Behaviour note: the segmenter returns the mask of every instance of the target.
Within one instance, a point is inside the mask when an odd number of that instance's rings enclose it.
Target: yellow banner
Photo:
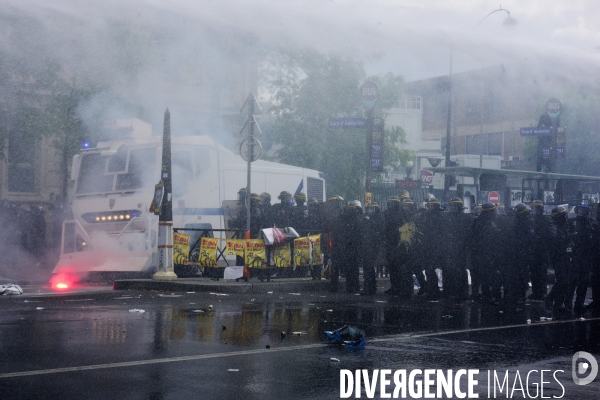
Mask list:
[[[219,240],[218,238],[213,238],[203,237],[201,239],[199,256],[198,262],[201,266],[212,267],[216,266],[217,252],[218,248]]]
[[[266,257],[265,245],[264,240],[260,239],[245,239],[245,265],[249,268],[261,268],[267,266],[265,261]]]
[[[314,235],[308,237],[312,244],[312,264],[310,265],[321,265],[323,262],[323,257],[321,249],[321,235]]]
[[[244,239],[228,239],[226,242],[226,250],[225,255],[230,256],[238,256],[243,257],[244,255]]]
[[[312,245],[311,240],[307,237],[302,237],[294,240],[294,265],[299,266],[307,266],[311,265],[311,253]]]
[[[275,245],[273,251],[273,262],[276,267],[291,267],[291,252],[289,243],[285,243],[283,244]]]
[[[189,262],[190,242],[190,235],[182,234],[177,232],[173,232],[173,260],[174,264],[186,264]]]

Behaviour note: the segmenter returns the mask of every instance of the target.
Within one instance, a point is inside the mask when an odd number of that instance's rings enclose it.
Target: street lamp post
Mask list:
[[[451,121],[452,99],[452,61],[453,55],[451,50],[450,59],[450,68],[448,84],[449,92],[448,96],[447,119],[446,139],[445,160],[445,167],[451,166],[450,154],[451,134]],[[510,11],[503,9],[500,4],[500,8],[491,12],[481,19],[477,25],[478,26],[491,15],[497,12],[506,12],[507,16],[504,20],[502,24],[503,27],[511,28],[517,25],[517,21],[512,17],[510,15]],[[482,167],[483,149],[483,103],[482,101],[481,113],[480,136],[479,140],[480,154],[480,167]],[[446,199],[449,188],[451,185],[452,181],[446,173],[444,181],[444,198]]]

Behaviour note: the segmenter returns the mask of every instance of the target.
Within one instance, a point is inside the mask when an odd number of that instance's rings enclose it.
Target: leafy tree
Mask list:
[[[358,88],[366,79],[363,65],[354,59],[342,56],[322,54],[312,50],[301,50],[272,52],[262,72],[267,78],[267,88],[271,94],[272,106],[269,111],[273,119],[263,124],[265,146],[273,151],[275,160],[290,164],[319,170],[325,173],[329,193],[339,194],[346,198],[360,198],[363,194],[367,155],[365,131],[361,129],[328,129],[328,119],[334,117],[363,117],[364,113]],[[374,112],[374,117],[385,117],[385,110],[393,106],[397,101],[403,81],[401,77],[390,74],[381,77],[372,77],[381,86],[381,99]],[[387,172],[395,168],[411,155],[407,150],[400,150],[395,146],[405,142],[405,133],[400,129],[386,129],[384,161]]]

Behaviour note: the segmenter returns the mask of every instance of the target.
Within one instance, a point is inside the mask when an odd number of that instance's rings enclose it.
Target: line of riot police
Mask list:
[[[454,197],[444,208],[435,197],[428,200],[425,208],[417,208],[407,192],[388,198],[386,212],[381,212],[377,203],[367,204],[363,214],[360,202],[355,200],[344,203],[340,196],[332,196],[327,203],[332,203],[324,230],[328,235],[330,246],[329,260],[332,267],[330,291],[337,291],[339,274],[346,276],[346,292],[359,292],[359,268],[363,268],[364,283],[361,294],[371,295],[376,293],[377,265],[382,255],[390,276],[390,286],[386,294],[408,298],[414,293],[414,276],[419,286],[418,295],[434,300],[443,297],[459,303],[467,299],[495,304],[509,310],[519,310],[527,299],[534,301],[545,301],[547,307],[560,317],[573,313],[580,318],[587,308],[597,308],[600,291],[600,232],[597,222],[590,218],[590,209],[585,203],[575,207],[576,217],[569,219],[565,207],[554,207],[551,216],[544,215],[544,203],[535,200],[530,207],[521,203],[506,211],[502,204],[483,203],[476,214],[464,214],[463,200]],[[547,294],[548,270],[551,266],[555,271],[555,282],[551,292]],[[590,282],[595,301],[586,307],[584,301]],[[532,292],[526,297],[530,284]]]
[[[414,278],[419,283],[418,295],[435,300],[443,297],[459,303],[468,299],[496,304],[514,310],[522,307],[531,283],[530,301],[543,301],[555,314],[566,315],[572,310],[578,318],[585,312],[584,302],[587,289],[591,282],[595,301],[587,308],[596,308],[600,294],[600,230],[596,221],[590,218],[590,209],[585,203],[575,207],[576,217],[569,219],[565,207],[554,207],[551,216],[544,215],[544,203],[535,200],[530,207],[521,203],[507,210],[501,205],[485,203],[478,207],[477,213],[464,213],[463,200],[454,197],[444,208],[435,197],[428,200],[425,207],[417,207],[406,190],[388,199],[385,212],[375,203],[368,203],[363,211],[361,203],[356,200],[345,202],[341,196],[332,196],[323,204],[312,198],[306,203],[306,196],[301,192],[293,195],[285,191],[278,196],[280,202],[271,206],[269,193],[251,194],[251,238],[258,238],[261,229],[272,227],[293,227],[301,236],[320,233],[323,254],[330,281],[330,291],[337,291],[340,275],[346,278],[346,292],[370,295],[377,293],[377,275],[384,263],[390,278],[390,287],[385,294],[408,298],[414,294]],[[551,292],[547,294],[548,267],[554,268],[556,281]],[[245,208],[241,206],[237,224],[242,230],[245,226]],[[321,275],[320,268],[312,268],[312,277],[318,280]],[[238,201],[245,205],[245,189],[240,189]],[[361,266],[364,280],[362,292],[359,279]]]

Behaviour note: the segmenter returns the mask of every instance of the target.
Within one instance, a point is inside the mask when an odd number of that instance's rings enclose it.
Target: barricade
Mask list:
[[[262,230],[260,239],[244,239],[244,231],[225,229],[182,228],[174,228],[173,239],[173,252],[175,272],[180,277],[189,276],[217,278],[223,278],[225,268],[235,266],[244,266],[244,273],[243,278],[257,277],[261,280],[276,277],[308,276],[309,272],[312,277],[320,280],[320,273],[323,262],[323,255],[321,247],[321,234],[317,233],[302,237],[292,228],[278,229],[274,228]],[[181,231],[198,232],[199,236],[185,234]],[[219,233],[226,238],[213,237]]]

